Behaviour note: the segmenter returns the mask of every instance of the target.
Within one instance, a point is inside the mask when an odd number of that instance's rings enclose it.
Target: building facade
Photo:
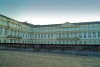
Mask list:
[[[78,44],[77,45],[85,44],[90,45],[88,44],[95,45],[100,45],[100,23],[99,21],[93,22],[87,22],[75,23],[71,23],[67,22],[63,24],[59,24],[45,25],[34,25],[24,22],[20,22],[16,20],[10,18],[2,15],[0,15],[0,43],[19,43],[34,44],[63,44],[67,45],[69,44],[74,45]]]
[[[30,37],[32,30],[31,31],[32,28],[27,25],[23,24],[20,22],[15,20],[2,15],[0,15],[0,43],[25,43],[23,42],[28,43],[32,43],[30,42],[31,38],[30,40],[31,37]]]

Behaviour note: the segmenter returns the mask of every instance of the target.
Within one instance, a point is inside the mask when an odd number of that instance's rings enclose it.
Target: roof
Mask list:
[[[71,24],[81,25],[85,25],[89,24],[87,25],[94,24],[100,24],[100,21],[94,21],[90,22],[83,22],[77,23],[73,23]]]
[[[32,28],[41,27],[53,27],[62,25],[64,24],[56,24],[44,25],[35,25],[25,22],[21,22],[14,19],[8,17],[1,14],[0,15],[1,17],[5,17],[5,18],[13,20],[18,22],[32,27]],[[69,24],[81,25],[85,25],[89,24],[87,25],[92,24],[100,24],[100,21],[94,21],[90,22],[85,22],[75,23],[71,23]]]
[[[33,25],[33,27],[53,27],[63,25],[61,24],[52,24],[48,25]]]
[[[0,16],[6,18],[17,22],[23,24],[23,23],[19,21],[8,17],[1,14],[0,15]],[[26,24],[25,23],[25,25],[26,25]]]
[[[2,17],[4,17],[8,19],[13,20],[19,22],[19,21],[8,17],[1,14],[0,15]]]
[[[31,26],[32,28],[41,27],[50,27],[59,26],[63,24],[55,24],[43,25],[36,25],[25,22],[22,22],[23,24]]]

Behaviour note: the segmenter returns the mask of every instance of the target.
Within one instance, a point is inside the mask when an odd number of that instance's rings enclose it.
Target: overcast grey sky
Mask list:
[[[100,0],[0,0],[0,14],[2,14],[17,20],[22,21],[26,21],[26,19],[29,23],[36,24],[42,24],[40,25],[49,24],[57,24],[67,22],[77,22],[92,21],[100,21]]]

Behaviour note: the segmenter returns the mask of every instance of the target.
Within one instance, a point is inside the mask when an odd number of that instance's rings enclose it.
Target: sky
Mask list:
[[[58,24],[68,22],[74,23],[81,22],[99,21],[100,21],[100,0],[0,0],[0,14],[4,15],[17,20],[22,22],[27,21],[29,23],[37,25],[37,24],[41,25],[52,24]]]

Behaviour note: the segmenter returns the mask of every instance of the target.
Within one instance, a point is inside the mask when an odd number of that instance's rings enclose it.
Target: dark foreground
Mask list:
[[[34,52],[18,51],[14,51],[8,50],[10,51],[6,50],[0,50],[0,67],[100,67],[100,57],[92,56],[86,56],[72,55],[64,54],[50,53],[38,52]]]

